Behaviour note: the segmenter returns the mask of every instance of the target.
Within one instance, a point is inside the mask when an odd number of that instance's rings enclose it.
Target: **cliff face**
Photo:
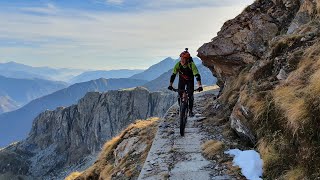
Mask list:
[[[60,90],[48,95],[34,100],[17,110],[9,113],[0,114],[0,136],[3,138],[0,138],[0,147],[4,147],[13,142],[22,140],[26,138],[32,126],[33,121],[39,114],[47,109],[53,110],[61,106],[69,106],[76,103],[80,99],[88,92],[104,92],[110,90],[114,90],[118,89],[135,87],[143,84],[146,82],[143,80],[138,80],[122,78],[118,79],[107,79],[101,78],[94,80],[90,81],[76,84],[72,85],[67,88]]]
[[[0,173],[12,173],[16,175],[27,175],[33,177],[40,177],[43,179],[60,178],[69,172],[61,172],[68,166],[70,171],[78,169],[88,161],[88,157],[98,152],[105,141],[112,138],[127,126],[138,119],[144,119],[155,116],[159,117],[163,115],[168,108],[176,101],[176,95],[158,92],[152,93],[143,88],[134,88],[136,89],[117,91],[110,91],[106,93],[100,93],[96,92],[88,93],[75,105],[65,108],[58,108],[54,111],[46,111],[42,113],[34,120],[31,132],[26,140],[10,146],[4,149],[0,150],[0,157],[10,153],[11,158],[0,162]],[[25,171],[18,171],[22,169]],[[71,165],[74,169],[70,168]]]
[[[206,43],[198,49],[198,55],[206,66],[218,77],[218,85],[223,89],[217,101],[219,106],[214,107],[214,114],[230,120],[231,126],[240,136],[257,146],[264,160],[264,175],[270,179],[279,178],[289,179],[293,176],[313,179],[320,176],[319,163],[320,156],[319,151],[319,144],[320,136],[316,127],[319,127],[320,104],[318,96],[320,83],[318,82],[320,75],[319,64],[320,50],[319,35],[320,30],[319,15],[320,0],[257,0],[234,19],[227,21],[223,26],[217,37],[213,38],[211,42]]]
[[[305,22],[307,17],[311,16],[303,10],[299,10],[299,8],[308,1],[301,2],[298,0],[259,0],[246,8],[242,13],[235,18],[226,22],[221,29],[217,37],[213,38],[211,42],[205,44],[198,49],[198,56],[202,59],[204,64],[210,68],[218,78],[221,84],[225,82],[231,77],[229,76],[237,76],[244,67],[257,61],[263,58],[267,55],[267,51],[271,41],[274,37],[287,32],[291,33]]]
[[[101,151],[97,160],[91,167],[80,173],[79,172],[75,172],[68,176],[65,180],[76,180],[99,179],[137,179],[148,154],[154,138],[157,131],[160,118],[150,118],[152,119],[136,121],[135,123],[131,124],[117,136],[115,137],[104,145],[102,151]]]

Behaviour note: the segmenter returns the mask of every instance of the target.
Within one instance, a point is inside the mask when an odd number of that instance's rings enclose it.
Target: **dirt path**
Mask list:
[[[213,137],[206,132],[205,133],[199,124],[206,118],[201,115],[204,109],[204,98],[206,98],[205,94],[211,93],[218,93],[215,91],[209,91],[195,95],[195,105],[194,109],[196,116],[192,118],[188,118],[184,137],[181,137],[179,132],[178,113],[178,105],[176,104],[169,109],[159,126],[157,134],[154,140],[150,151],[138,179],[145,180],[167,179],[178,180],[190,180],[194,179],[201,180],[213,179],[220,180],[235,179],[226,174],[226,170],[221,170],[217,161],[208,160],[201,154],[201,144]],[[220,141],[222,136],[219,136]]]

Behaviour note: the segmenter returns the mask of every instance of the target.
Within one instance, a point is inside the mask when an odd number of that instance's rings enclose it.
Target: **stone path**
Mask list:
[[[201,93],[195,96],[195,106],[194,110],[196,114],[194,118],[189,117],[187,123],[185,131],[185,136],[181,137],[179,132],[178,105],[176,104],[169,109],[159,126],[157,134],[154,140],[145,163],[139,176],[138,180],[160,180],[164,179],[177,180],[192,180],[194,179],[201,180],[218,179],[216,180],[233,179],[226,175],[222,176],[216,176],[213,174],[220,174],[215,172],[216,163],[206,160],[201,153],[201,145],[205,138],[206,134],[199,129],[196,125],[197,121],[200,121],[204,119],[199,112],[201,112],[203,106],[198,102],[201,102],[203,93]]]

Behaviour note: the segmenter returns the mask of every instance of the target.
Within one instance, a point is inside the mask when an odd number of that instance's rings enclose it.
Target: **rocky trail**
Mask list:
[[[216,90],[212,90],[201,93],[195,94],[195,103],[194,107],[195,117],[188,117],[185,133],[184,137],[180,136],[179,129],[178,105],[177,103],[171,107],[163,118],[146,160],[138,179],[143,180],[167,179],[178,180],[183,180],[199,179],[203,180],[212,179],[220,180],[235,179],[244,179],[240,176],[230,175],[227,164],[222,164],[223,161],[221,156],[217,155],[218,159],[216,160],[209,160],[204,157],[201,149],[201,145],[208,140],[214,139],[228,143],[225,144],[238,144],[238,142],[232,142],[221,135],[222,127],[214,126],[214,134],[207,132],[203,126],[203,121],[208,118],[201,115],[205,111],[205,107],[209,97],[210,101],[218,91]]]

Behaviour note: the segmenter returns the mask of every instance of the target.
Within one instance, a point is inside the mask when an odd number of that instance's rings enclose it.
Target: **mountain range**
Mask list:
[[[11,111],[19,108],[19,107],[18,103],[10,99],[9,97],[5,96],[0,96],[0,114],[2,113]]]
[[[138,119],[145,119],[149,117],[160,117],[164,115],[169,107],[176,101],[176,97],[173,93],[155,92],[152,93],[144,88],[139,87],[125,90],[109,91],[104,93],[94,92],[87,93],[77,104],[64,108],[58,108],[53,111],[45,111],[35,118],[28,138],[20,142],[11,145],[6,148],[0,150],[0,178],[3,173],[9,173],[10,178],[16,178],[20,175],[28,179],[62,179],[75,168],[83,167],[84,168],[91,164],[92,159],[101,149],[104,142],[110,139],[118,134],[126,127]]]
[[[118,70],[112,70],[106,71],[102,70],[96,71],[88,71],[76,76],[69,81],[67,81],[71,84],[82,82],[84,82],[96,79],[103,78],[109,79],[112,78],[128,78],[138,73],[143,72],[143,70],[133,70],[125,69],[122,69]],[[135,79],[134,77],[133,79]]]
[[[129,74],[138,71],[139,73],[128,78],[108,79],[104,79],[102,78],[81,83],[77,83],[66,88],[44,96],[34,100],[19,109],[11,112],[0,114],[0,135],[5,138],[0,138],[0,147],[12,142],[25,138],[34,118],[40,113],[47,109],[54,109],[60,106],[68,106],[75,103],[88,92],[95,91],[103,92],[106,91],[139,86],[143,86],[153,91],[166,90],[172,71],[173,66],[180,60],[175,60],[169,57],[145,70],[146,71],[140,72],[143,70],[125,70],[103,71],[92,71],[86,72],[75,78],[72,80],[79,81],[87,79],[96,78],[102,75],[109,75],[114,77],[121,76],[129,76]],[[215,83],[215,78],[213,78],[211,72],[201,64],[201,60],[194,58],[195,65],[197,64],[199,71],[202,76],[202,80],[203,84],[211,85]],[[11,100],[8,96],[3,96],[1,105],[5,109],[16,107],[15,106],[16,99]],[[31,67],[22,65],[20,69],[26,68],[27,69]],[[15,94],[23,94],[24,88],[19,88],[23,92]],[[13,66],[20,66],[12,62]],[[139,77],[143,79],[133,79]],[[144,79],[154,79],[150,81]],[[38,71],[44,71],[44,68]],[[27,81],[36,81],[36,79]],[[10,66],[10,63],[5,65]],[[175,81],[178,82],[178,77]]]
[[[34,67],[27,65],[22,64],[11,61],[11,62],[4,63],[0,63],[0,75],[7,77],[13,78],[24,79],[34,79],[34,78],[50,80],[59,81],[64,81],[66,82],[74,76],[79,74],[85,71],[85,70],[76,69],[62,68],[39,67]]]
[[[0,100],[0,112],[6,112],[11,111],[26,104],[32,100],[52,93],[63,88],[67,87],[67,84],[63,82],[52,81],[40,79],[24,79],[8,78],[0,75],[0,97],[2,97]]]
[[[60,106],[69,106],[74,104],[88,92],[103,92],[109,90],[115,90],[117,89],[134,87],[142,85],[147,82],[143,80],[127,79],[107,79],[99,78],[101,79],[94,80],[87,82],[74,84],[64,89],[57,91],[53,93],[34,100],[17,110],[11,112],[0,114],[0,137],[2,137],[0,140],[0,148],[14,141],[20,140],[26,137],[28,132],[31,127],[33,119],[41,112],[50,109],[52,110]]]
[[[149,81],[151,81],[157,78],[167,71],[173,68],[175,65],[179,60],[180,59],[173,59],[170,57],[167,58],[163,60],[158,63],[151,66],[146,70],[142,72],[132,76],[129,78],[137,79],[141,79]],[[198,58],[193,58],[193,62],[194,61],[196,65],[201,64],[201,60]]]

